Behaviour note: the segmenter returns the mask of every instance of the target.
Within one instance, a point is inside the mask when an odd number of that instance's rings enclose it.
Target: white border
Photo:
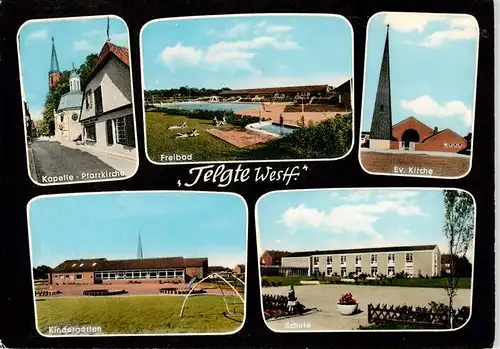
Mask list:
[[[73,196],[86,196],[115,195],[131,195],[148,193],[159,194],[213,194],[221,196],[234,196],[241,199],[245,207],[246,219],[246,266],[248,265],[248,237],[249,215],[248,205],[244,197],[238,194],[229,192],[201,191],[161,190],[144,190],[140,191],[113,191],[93,192],[75,193],[67,194],[41,195],[31,199],[26,207],[30,255],[31,277],[33,296],[33,300],[35,323],[36,330],[41,336],[46,338],[83,337],[142,337],[165,336],[216,336],[231,335],[240,331],[244,326],[246,322],[247,312],[247,282],[245,282],[244,290],[245,294],[244,311],[243,318],[240,326],[234,330],[229,332],[172,333],[121,334],[106,334],[98,335],[94,334],[84,335],[50,335],[44,334],[39,330],[38,325],[37,307],[36,302],[34,277],[33,270],[32,246],[30,216],[30,205],[35,201],[46,198],[64,197]],[[248,280],[247,266],[245,268],[245,280]]]
[[[96,16],[66,17],[42,19],[34,19],[24,22],[19,28],[16,35],[19,74],[19,78],[22,98],[22,106],[23,114],[22,118],[24,134],[24,140],[26,148],[26,156],[28,176],[34,184],[44,187],[49,186],[102,182],[118,181],[132,178],[138,171],[140,161],[139,156],[139,147],[137,131],[137,121],[135,109],[135,105],[133,81],[132,63],[130,49],[130,33],[128,25],[121,17],[114,15],[98,15]],[[105,18],[112,18],[121,21],[125,26],[127,32],[130,79],[131,94],[132,100],[132,109],[135,132],[135,140],[137,151],[135,170],[129,176],[106,179],[100,179],[89,181],[76,181],[52,183],[40,183],[32,178],[31,171],[28,145],[27,140],[27,133],[25,117],[26,113],[24,103],[25,93],[23,81],[23,77],[21,60],[20,35],[24,27],[32,23],[70,21],[76,21],[98,19],[102,19]]]
[[[435,16],[466,17],[473,19],[476,24],[477,30],[476,61],[473,98],[472,105],[472,116],[473,114],[472,127],[471,152],[469,156],[470,159],[468,169],[463,175],[450,177],[444,176],[415,175],[405,174],[398,174],[383,172],[371,172],[365,169],[361,160],[361,144],[359,144],[358,151],[358,158],[361,168],[367,173],[371,175],[378,175],[404,177],[409,177],[441,179],[458,179],[466,177],[470,172],[472,168],[473,151],[475,134],[474,132],[477,88],[479,52],[480,32],[479,25],[476,18],[470,14],[430,13],[406,12],[391,12],[383,11],[375,14],[370,17],[367,24],[365,47],[365,51],[363,83],[363,97],[361,102],[360,125],[360,136],[363,131],[364,105],[365,101],[364,97],[366,90],[366,77],[368,52],[369,34],[369,30],[371,22],[376,16],[387,14],[399,14],[404,15],[419,14],[429,16]]]
[[[342,159],[348,156],[353,151],[355,140],[355,124],[354,120],[355,116],[354,75],[354,33],[352,25],[347,18],[341,15],[333,14],[322,14],[280,13],[264,13],[260,14],[238,14],[218,15],[196,16],[189,16],[168,18],[156,19],[150,21],[143,25],[140,31],[139,40],[141,67],[141,84],[143,112],[144,134],[144,144],[146,157],[152,163],[156,165],[194,165],[201,164],[258,163],[281,162],[328,161],[333,161]],[[175,162],[155,162],[149,157],[148,150],[145,102],[144,93],[145,89],[144,74],[144,68],[142,44],[143,32],[148,25],[158,22],[190,20],[220,18],[262,17],[287,17],[285,16],[302,17],[325,17],[338,18],[343,20],[347,23],[351,33],[351,75],[349,79],[351,86],[351,102],[352,124],[352,139],[351,146],[345,155],[335,158],[307,159],[290,159],[254,160],[211,161]]]
[[[476,234],[477,212],[477,205],[474,196],[468,191],[461,189],[444,187],[440,188],[398,187],[378,187],[368,188],[340,188],[326,189],[328,188],[314,189],[282,190],[269,192],[261,196],[257,201],[255,205],[255,224],[257,248],[257,261],[259,280],[261,311],[262,317],[268,329],[276,333],[321,333],[344,332],[431,332],[451,332],[456,331],[464,327],[469,321],[472,315],[474,280],[474,267]],[[260,231],[258,210],[260,201],[266,197],[277,193],[294,192],[317,192],[328,191],[333,192],[347,190],[362,190],[366,191],[377,190],[392,191],[401,190],[424,191],[453,190],[462,191],[467,193],[472,197],[474,204],[474,236],[472,244],[472,264],[470,296],[470,312],[469,317],[462,326],[452,329],[439,329],[435,330],[429,329],[387,330],[362,330],[358,329],[346,330],[335,329],[329,330],[291,331],[285,331],[273,330],[268,324],[264,316],[264,311],[262,295],[263,295],[262,278],[260,266],[260,254],[261,250],[260,241]]]

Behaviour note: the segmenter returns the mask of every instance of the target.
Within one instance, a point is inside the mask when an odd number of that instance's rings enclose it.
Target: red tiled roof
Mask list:
[[[110,42],[106,42],[103,46],[89,76],[85,82],[85,86],[89,82],[108,60],[110,57],[114,56],[122,62],[129,67],[130,66],[129,57],[129,51],[127,48],[115,45]]]
[[[76,272],[92,271],[103,270],[119,270],[142,269],[178,268],[195,267],[203,267],[204,263],[207,263],[207,258],[192,258],[186,259],[182,257],[168,257],[164,258],[133,259],[121,260],[108,260],[104,258],[92,259],[66,260],[53,269],[53,273]]]

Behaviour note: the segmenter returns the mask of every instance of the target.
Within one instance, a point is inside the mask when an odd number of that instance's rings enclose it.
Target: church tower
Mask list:
[[[52,36],[52,50],[50,67],[49,74],[49,88],[52,88],[59,81],[61,77],[61,73],[59,67],[56,50],[55,47],[54,39]]]
[[[143,254],[141,238],[140,233],[138,236],[138,242],[137,255],[137,259],[143,259]]]
[[[387,25],[387,30],[385,43],[381,65],[379,79],[373,113],[370,135],[370,148],[375,149],[390,149],[390,142],[392,138],[392,122],[391,99],[390,72],[389,39],[389,25]]]
[[[73,62],[73,68],[70,77],[69,82],[70,92],[80,92],[81,90],[81,81]]]

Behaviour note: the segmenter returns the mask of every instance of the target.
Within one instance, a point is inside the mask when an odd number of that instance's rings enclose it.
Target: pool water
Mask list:
[[[272,123],[274,124],[265,125],[261,127],[258,128],[260,129],[274,134],[281,135],[287,135],[292,134],[295,130],[296,132],[297,128],[285,126],[282,127],[278,124],[276,124]]]
[[[234,112],[238,112],[251,109],[258,109],[262,107],[258,104],[234,103],[233,104],[229,103],[177,103],[179,104],[171,103],[173,104],[164,105],[164,107],[175,109],[192,110],[200,109],[205,110],[213,110],[211,111],[220,110],[230,110]]]

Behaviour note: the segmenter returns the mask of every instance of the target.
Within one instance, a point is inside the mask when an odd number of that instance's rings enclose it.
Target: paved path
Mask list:
[[[427,306],[429,302],[434,301],[438,303],[448,303],[446,292],[441,288],[398,287],[386,286],[327,285],[305,285],[295,287],[295,292],[299,302],[303,304],[308,308],[316,308],[320,311],[292,318],[269,321],[267,323],[270,328],[276,331],[286,332],[295,331],[322,331],[355,330],[361,325],[367,326],[367,306],[370,302],[375,305],[379,304],[400,305]],[[349,316],[342,316],[337,309],[337,301],[344,293],[352,293],[354,298],[358,300],[361,313]],[[454,301],[454,307],[471,306],[471,289],[460,289]],[[276,294],[287,295],[289,287],[265,287],[261,289],[264,294]]]
[[[83,181],[90,180],[98,180],[101,178],[90,178],[82,174],[96,174],[102,171],[107,171],[112,172],[116,170],[97,158],[97,157],[86,152],[62,146],[60,143],[51,141],[34,141],[30,146],[30,151],[33,157],[32,163],[36,168],[36,178],[32,178],[43,184],[52,183],[48,181],[48,177],[57,176],[67,176],[61,182]],[[75,178],[70,179],[70,175]]]

